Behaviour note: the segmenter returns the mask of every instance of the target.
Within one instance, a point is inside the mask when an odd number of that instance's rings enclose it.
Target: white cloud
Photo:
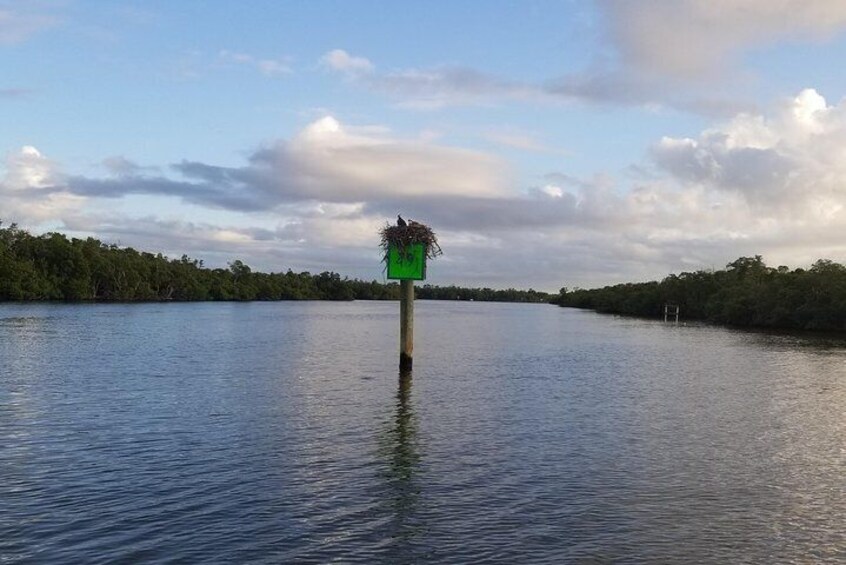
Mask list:
[[[284,248],[286,243],[276,239],[273,233],[266,230],[229,225],[220,225],[147,215],[133,217],[112,213],[90,212],[79,214],[69,214],[64,220],[64,228],[75,233],[93,235],[105,241],[166,254],[176,258],[184,254],[201,254],[197,258],[211,262],[211,266],[223,266],[238,256],[258,253],[272,245]]]
[[[403,139],[385,135],[373,135],[372,130],[359,133],[353,128],[347,128],[332,117],[326,117],[311,124],[288,143],[280,144],[254,158],[255,162],[274,167],[289,167],[295,169],[298,177],[296,190],[302,196],[334,201],[352,201],[386,196],[407,197],[441,195],[472,196],[502,196],[507,192],[508,172],[504,164],[495,158],[480,152],[431,144],[414,139]]]
[[[511,188],[509,169],[503,161],[485,153],[394,136],[382,127],[349,127],[328,116],[310,124],[289,140],[280,140],[254,153],[246,166],[235,168],[219,167],[203,163],[182,161],[170,167],[183,178],[147,174],[146,170],[120,159],[108,161],[112,176],[104,178],[72,177],[67,180],[71,190],[82,195],[114,198],[129,194],[171,195],[190,202],[233,210],[252,211],[269,210],[285,203],[311,200],[338,203],[351,203],[374,200],[449,196],[462,197],[505,197]]]
[[[543,186],[540,190],[545,194],[551,197],[556,198],[562,198],[564,194],[563,189],[560,187],[552,184],[548,184]]]
[[[770,264],[806,265],[821,257],[846,261],[846,100],[830,105],[816,92],[809,88],[768,114],[742,114],[689,138],[665,138],[654,145],[650,154],[658,170],[646,181],[627,186],[607,177],[584,180],[565,175],[549,175],[549,182],[524,197],[508,201],[506,208],[492,207],[490,201],[453,203],[454,217],[436,209],[425,210],[440,226],[461,231],[461,218],[473,218],[464,228],[480,238],[461,251],[474,271],[495,278],[497,270],[520,268],[525,277],[536,277],[545,288],[554,288],[556,270],[560,284],[592,285],[660,277],[666,273],[722,266],[741,255],[763,254]],[[485,257],[483,264],[474,264],[473,256]]]
[[[497,144],[508,147],[536,153],[567,156],[571,156],[573,152],[551,146],[543,142],[533,135],[520,132],[510,131],[492,131],[483,135],[484,138]]]
[[[846,4],[840,0],[651,0],[643,2],[633,2],[625,0],[604,0],[602,3],[610,19],[611,36],[618,48],[624,63],[644,73],[656,73],[685,78],[708,76],[722,70],[729,57],[739,51],[756,45],[767,44],[782,40],[825,40],[846,27]]]
[[[578,102],[595,104],[630,105],[649,107],[667,106],[706,115],[728,115],[750,105],[724,96],[713,87],[704,95],[699,92],[688,92],[679,83],[668,89],[667,77],[653,77],[625,68],[609,68],[602,66],[537,83],[515,81],[471,68],[452,65],[441,65],[425,68],[408,68],[379,73],[369,60],[351,56],[341,49],[325,54],[320,63],[342,73],[355,84],[386,95],[395,100],[398,107],[426,111],[463,106],[491,106],[508,102],[554,105]]]
[[[575,102],[602,105],[638,106],[651,111],[670,108],[702,115],[723,117],[754,109],[753,104],[729,95],[731,81],[720,82],[714,81],[708,84],[708,89],[703,91],[700,85],[692,85],[675,77],[668,77],[628,66],[606,64],[597,65],[587,70],[558,77],[547,82],[542,88],[544,96],[537,99],[542,101]]]
[[[830,107],[816,91],[809,89],[783,105],[774,116],[741,115],[721,126],[704,131],[695,139],[665,138],[651,150],[657,165],[685,186],[699,185],[725,192],[738,194],[756,208],[757,212],[783,220],[804,218],[812,222],[823,219],[839,208],[846,197],[846,102]]]
[[[840,0],[646,0],[637,2],[625,0],[600,0],[609,46],[600,46],[592,63],[583,69],[535,83],[510,79],[467,67],[437,64],[427,67],[397,69],[379,72],[370,60],[337,48],[323,55],[321,64],[345,75],[356,84],[392,97],[399,107],[433,111],[444,107],[493,105],[507,102],[556,104],[577,102],[610,105],[639,106],[652,109],[671,108],[708,116],[731,116],[741,111],[758,111],[752,103],[735,95],[750,76],[734,72],[737,58],[750,49],[786,41],[823,41],[846,29],[846,4]]]
[[[290,67],[287,63],[280,60],[268,59],[258,59],[255,64],[259,71],[266,76],[276,76],[291,73],[292,71]]]
[[[219,224],[147,215],[137,217],[109,214],[86,213],[70,215],[65,219],[64,228],[79,236],[95,236],[106,242],[162,253],[171,257],[179,257],[184,254],[203,261],[208,267],[224,267],[235,259],[241,259],[255,269],[264,271],[283,272],[287,270],[320,272],[328,270],[370,279],[382,278],[377,246],[373,241],[378,226],[360,218],[350,223],[343,219],[332,223],[329,219],[280,219],[276,228],[256,228],[254,217],[241,222]],[[356,235],[350,242],[349,234]]]
[[[418,69],[413,68],[366,76],[365,84],[370,88],[387,94],[399,100],[398,105],[407,108],[427,110],[458,106],[489,105],[504,101],[514,101],[527,102],[542,101],[553,104],[561,99],[552,95],[541,86],[513,81],[465,67],[449,66],[440,66],[432,68]]]
[[[300,218],[285,225],[279,232],[282,238],[300,242],[303,246],[333,249],[357,248],[362,249],[373,248],[376,234],[385,221],[384,216],[376,215],[362,215],[354,218],[326,218],[320,217]]]
[[[348,52],[342,49],[335,49],[325,53],[321,59],[321,64],[335,71],[338,71],[350,75],[373,72],[375,68],[373,64],[367,58],[350,55]]]
[[[667,107],[709,116],[730,116],[740,111],[755,111],[754,106],[733,93],[745,80],[739,73],[730,73],[738,56],[751,49],[784,41],[823,41],[846,29],[846,4],[840,0],[647,0],[640,2],[624,0],[600,0],[611,49],[599,49],[593,63],[584,69],[537,83],[512,80],[466,67],[437,65],[426,68],[410,68],[378,72],[371,60],[337,49],[324,55],[321,64],[342,73],[360,85],[394,98],[400,107],[427,110],[458,106],[487,105],[510,102],[555,104],[579,102],[659,108]],[[708,87],[704,92],[701,87],[706,80]]]
[[[250,55],[242,53],[232,52],[228,50],[221,50],[219,53],[219,59],[224,62],[242,64],[253,64],[254,58]]]
[[[122,156],[111,156],[102,160],[101,164],[106,171],[115,176],[128,176],[140,174],[144,169],[135,163]]]
[[[285,58],[274,59],[266,58],[260,58],[246,53],[234,52],[227,50],[221,50],[218,55],[218,61],[223,64],[230,65],[240,65],[255,69],[265,76],[269,77],[273,77],[290,74],[292,72],[289,59]]]
[[[511,99],[528,100],[547,97],[550,102],[555,96],[548,96],[542,87],[505,80],[468,68],[452,66],[439,66],[431,68],[409,68],[380,73],[369,59],[352,55],[341,49],[335,49],[325,54],[319,62],[322,66],[341,73],[364,87],[386,94],[398,100],[398,105],[402,107],[427,110],[453,106],[489,104],[498,100]]]
[[[177,163],[173,178],[118,157],[105,163],[112,176],[101,179],[61,176],[53,164],[32,147],[11,154],[0,187],[3,221],[19,221],[9,210],[30,219],[61,218],[71,228],[104,235],[141,248],[193,254],[219,265],[238,257],[261,269],[332,270],[369,279],[380,275],[376,230],[398,212],[434,226],[447,254],[430,269],[434,282],[555,289],[563,285],[589,285],[657,277],[673,271],[720,267],[741,255],[763,254],[772,264],[808,265],[820,256],[846,261],[846,102],[828,104],[817,92],[807,89],[769,114],[741,114],[689,137],[664,137],[650,151],[653,173],[629,184],[602,173],[584,179],[565,174],[549,174],[537,188],[518,193],[505,163],[487,154],[398,136],[383,126],[353,127],[328,116],[312,123],[293,136],[254,153],[243,167],[229,168],[194,162]],[[176,197],[194,206],[191,210],[220,209],[220,220],[203,224],[176,219],[95,215],[94,206],[128,194],[146,194],[161,200]],[[73,198],[88,197],[86,209],[74,208]],[[181,204],[166,209],[175,214]]]
[[[0,99],[21,99],[26,98],[32,95],[33,91],[30,89],[24,88],[15,87],[11,88],[4,88],[0,89]]]
[[[35,224],[60,219],[62,215],[79,208],[85,200],[64,190],[63,179],[57,169],[56,164],[44,156],[34,146],[25,146],[7,156],[5,162],[5,171],[0,180],[0,219],[9,222],[31,223]]]
[[[0,44],[15,44],[26,40],[35,34],[43,30],[55,26],[59,20],[54,16],[21,7],[12,8],[0,4]]]
[[[46,188],[54,184],[54,164],[46,158],[34,146],[24,146],[17,152],[7,156],[6,165],[6,175],[3,182],[3,186],[6,190],[15,191],[21,191],[29,189],[39,189]]]

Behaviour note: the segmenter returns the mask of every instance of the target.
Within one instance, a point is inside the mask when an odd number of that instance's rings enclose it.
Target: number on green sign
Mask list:
[[[401,248],[395,245],[389,246],[387,277],[388,279],[411,280],[425,280],[426,271],[425,250],[423,244],[411,244]]]

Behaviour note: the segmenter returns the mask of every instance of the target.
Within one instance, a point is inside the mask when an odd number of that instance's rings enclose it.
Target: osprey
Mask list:
[[[407,225],[406,221],[398,214],[397,217],[397,225],[402,227],[406,227]]]

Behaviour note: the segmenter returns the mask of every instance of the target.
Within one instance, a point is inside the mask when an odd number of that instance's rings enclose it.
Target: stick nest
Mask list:
[[[380,231],[381,240],[380,245],[383,252],[383,260],[387,265],[389,248],[394,245],[402,252],[406,246],[417,244],[423,244],[426,258],[433,259],[443,253],[438,243],[437,238],[432,229],[422,223],[410,221],[408,226],[399,226],[386,224]]]

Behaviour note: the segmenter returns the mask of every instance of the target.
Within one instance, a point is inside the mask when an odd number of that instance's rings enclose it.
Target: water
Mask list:
[[[846,343],[835,339],[759,334],[707,327],[678,327],[541,305],[417,302],[415,371],[410,380],[397,377],[398,303],[285,303],[100,305],[0,305],[0,563],[327,563],[628,563],[651,562],[742,563],[833,563],[846,561]]]

